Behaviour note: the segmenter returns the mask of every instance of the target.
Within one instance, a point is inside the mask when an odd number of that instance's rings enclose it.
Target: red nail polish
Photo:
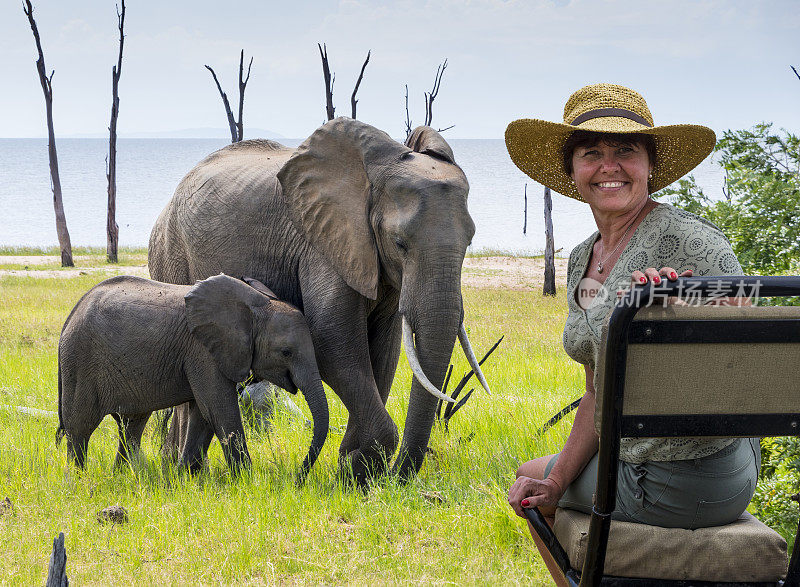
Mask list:
[[[530,504],[529,500],[525,499],[526,500],[522,500],[521,505],[524,507],[528,507]]]
[[[661,282],[661,278],[657,276],[653,279],[653,281],[655,284],[659,284]]]
[[[672,272],[670,275],[670,276],[673,280],[677,279],[677,274],[676,272]]]
[[[641,277],[643,278],[640,278],[640,282],[643,283],[647,282],[645,277]]]

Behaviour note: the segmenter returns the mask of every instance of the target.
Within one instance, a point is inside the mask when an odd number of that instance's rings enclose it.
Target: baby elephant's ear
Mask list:
[[[274,292],[263,283],[253,278],[249,277],[243,277],[243,281],[249,285],[256,290],[267,296],[268,298],[277,300],[278,298]]]
[[[222,373],[231,381],[238,382],[247,380],[252,362],[254,333],[252,312],[255,308],[269,304],[269,300],[241,281],[225,275],[218,275],[199,282],[185,295],[186,315],[190,331],[205,347],[213,357]]]

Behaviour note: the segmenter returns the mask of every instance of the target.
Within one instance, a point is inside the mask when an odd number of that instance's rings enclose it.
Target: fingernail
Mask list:
[[[677,279],[677,274],[676,272],[672,272],[670,275],[671,279]]]
[[[639,281],[641,282],[639,283],[644,283],[646,282],[646,278],[645,277],[641,277]]]
[[[657,276],[653,279],[653,280],[655,284],[659,284],[661,282],[661,278]]]
[[[521,505],[524,507],[528,507],[530,504],[529,500],[525,499],[523,501],[522,499]]]

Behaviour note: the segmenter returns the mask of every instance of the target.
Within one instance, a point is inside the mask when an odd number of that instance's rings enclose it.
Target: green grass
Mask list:
[[[293,477],[311,439],[304,426],[279,419],[271,435],[249,431],[248,441],[254,463],[252,474],[236,479],[230,478],[217,442],[212,443],[209,472],[193,479],[162,463],[150,423],[144,439],[144,462],[115,473],[112,467],[116,444],[116,427],[108,417],[91,438],[87,470],[79,473],[67,462],[64,445],[54,446],[56,420],[0,410],[0,500],[7,495],[14,504],[14,513],[0,516],[0,577],[14,584],[43,583],[54,536],[65,532],[69,577],[75,584],[146,583],[350,584],[383,583],[551,584],[524,524],[506,505],[506,492],[520,461],[557,451],[568,434],[569,419],[538,439],[534,432],[549,416],[581,393],[582,370],[564,354],[560,338],[567,307],[562,294],[553,299],[525,292],[464,289],[465,309],[471,340],[480,355],[503,334],[505,339],[486,364],[485,371],[494,393],[490,398],[480,388],[451,421],[449,434],[437,425],[430,443],[432,450],[416,480],[404,486],[387,479],[364,492],[346,489],[336,481],[337,451],[341,437],[332,433],[305,487],[296,488]],[[0,399],[0,403],[57,411],[57,343],[63,321],[79,297],[102,277],[87,275],[65,280],[28,277],[0,277]],[[387,408],[402,431],[411,375],[402,358]],[[122,526],[100,526],[96,520],[97,511],[117,503],[128,509],[130,522]],[[344,426],[348,417],[338,398],[330,392],[331,425]],[[469,369],[457,344],[454,378]],[[439,491],[445,502],[433,504],[420,494],[424,491]]]
[[[44,271],[76,269],[95,267],[142,266],[147,264],[147,248],[131,248],[123,247],[118,250],[118,263],[114,264],[107,263],[105,248],[97,247],[73,247],[73,254],[74,268],[65,268],[61,266],[59,247],[42,248],[28,247],[0,247],[0,270],[17,270]],[[4,262],[3,258],[11,256],[56,256],[60,258],[43,263],[30,263]]]
[[[508,250],[485,247],[480,249],[470,250],[466,253],[466,257],[480,258],[483,257],[494,257],[501,256],[519,258],[544,258],[544,251],[540,250],[533,251],[521,250]],[[559,249],[555,251],[555,257],[568,258],[568,253],[564,253],[563,249]]]

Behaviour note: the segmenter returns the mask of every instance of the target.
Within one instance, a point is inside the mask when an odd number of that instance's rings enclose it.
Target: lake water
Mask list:
[[[519,171],[509,158],[502,139],[451,139],[450,144],[470,183],[469,208],[476,225],[473,249],[491,248],[519,252],[538,252],[544,249],[543,188]],[[146,246],[152,225],[182,177],[203,157],[226,144],[224,139],[120,139],[118,143],[117,214],[120,244],[124,246]],[[0,139],[0,245],[44,246],[57,244],[49,171],[46,139]],[[73,245],[106,246],[107,181],[105,175],[106,139],[57,139],[64,208]],[[555,246],[564,255],[596,229],[588,205],[553,193],[553,217]],[[719,167],[707,160],[694,172],[699,184],[711,195],[721,194],[723,174]],[[523,235],[523,193],[526,182],[528,197],[527,235]],[[297,146],[301,140],[282,140],[288,146]]]

